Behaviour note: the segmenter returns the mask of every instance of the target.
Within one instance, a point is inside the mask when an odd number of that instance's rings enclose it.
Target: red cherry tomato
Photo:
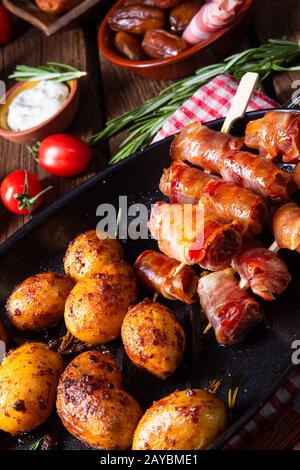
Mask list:
[[[57,176],[70,177],[81,173],[89,164],[91,157],[91,150],[87,144],[79,138],[65,134],[56,134],[46,137],[40,144],[38,154],[38,159],[41,166],[49,173]]]
[[[35,175],[24,170],[16,170],[5,177],[1,185],[0,192],[3,203],[7,208],[10,211],[16,214],[23,215],[29,214],[41,204],[45,192],[51,188],[50,186],[43,190],[41,184]]]
[[[0,44],[6,44],[10,41],[11,35],[12,25],[10,17],[7,11],[1,3],[0,6]]]

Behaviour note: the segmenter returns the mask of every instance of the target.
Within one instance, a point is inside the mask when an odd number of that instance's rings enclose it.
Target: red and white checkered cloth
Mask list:
[[[219,118],[225,117],[230,107],[232,99],[237,89],[239,82],[233,77],[229,75],[218,76],[202,87],[172,115],[165,123],[152,142],[156,142],[176,133],[188,124],[195,121],[206,122]],[[229,450],[237,450],[245,448],[250,440],[257,434],[273,419],[278,415],[297,392],[300,391],[300,366],[290,374],[285,383],[251,420],[247,423],[243,429],[228,442],[224,449]],[[260,92],[255,92],[253,95],[248,107],[248,111],[263,109],[274,107],[279,107],[277,103]]]
[[[198,89],[196,93],[180,107],[174,113],[165,123],[153,140],[153,143],[165,138],[176,133],[188,124],[195,121],[206,122],[226,116],[231,104],[232,99],[237,89],[239,82],[233,77],[229,75],[220,75],[205,85]],[[254,92],[247,110],[250,111],[274,107],[279,107],[277,103],[263,94],[258,92]]]

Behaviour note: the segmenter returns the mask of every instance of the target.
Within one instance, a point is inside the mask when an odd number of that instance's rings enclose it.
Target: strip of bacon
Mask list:
[[[162,193],[169,197],[171,203],[196,203],[200,201],[220,218],[224,218],[228,224],[237,220],[238,223],[237,228],[239,228],[244,238],[246,237],[250,238],[261,232],[263,224],[267,218],[268,210],[265,202],[262,197],[250,191],[211,175],[206,174],[202,170],[191,167],[179,161],[175,161],[168,169],[165,169],[160,181],[160,189]]]
[[[198,299],[197,292],[198,277],[193,269],[188,266],[184,266],[177,274],[173,275],[180,263],[177,261],[157,251],[147,250],[142,252],[135,262],[134,266],[137,277],[145,286],[171,300],[179,300],[187,304],[195,303]]]
[[[280,248],[286,248],[290,250],[294,250],[300,253],[300,207],[295,203],[288,203],[279,208],[276,212],[273,219],[273,226],[274,236],[277,243]]]
[[[201,167],[208,172],[221,175],[225,181],[231,182],[240,186],[251,190],[261,195],[272,202],[284,202],[288,200],[290,195],[295,189],[295,184],[292,178],[292,175],[280,169],[272,162],[268,160],[257,156],[249,152],[238,151],[242,144],[242,139],[226,135],[219,132],[210,130],[198,123],[194,123],[177,134],[171,145],[171,155],[174,160],[187,161]]]
[[[200,278],[198,286],[198,292],[201,305],[205,315],[214,328],[217,343],[229,346],[242,342],[244,338],[263,318],[261,307],[258,302],[249,295],[245,290],[241,289],[232,269],[227,269],[206,275]]]
[[[300,113],[279,111],[268,111],[262,118],[249,122],[246,128],[245,142],[248,147],[259,150],[261,156],[271,159],[280,158],[283,162],[290,163],[297,163],[300,159]]]
[[[244,143],[244,139],[240,137],[234,137],[230,135],[215,131],[197,122],[194,122],[186,127],[176,135],[171,145],[171,155],[173,160],[188,161],[193,164],[201,167],[207,171],[217,174],[219,173],[219,166],[223,155],[228,152],[240,150]]]
[[[266,301],[270,301],[274,300],[275,296],[281,294],[287,287],[291,280],[291,276],[285,263],[277,254],[261,245],[257,242],[250,242],[242,247],[239,253],[233,258],[232,266],[238,273],[241,279],[240,284],[240,288],[251,288],[252,292],[264,299]]]
[[[170,204],[163,202],[157,202],[152,209],[148,227],[152,235],[158,242],[159,249],[168,256],[188,265],[199,264],[204,268],[211,270],[215,270],[222,269],[230,265],[231,259],[239,250],[241,243],[241,236],[233,224],[227,224],[217,220],[215,216],[208,211],[198,205],[186,204]]]
[[[239,9],[243,5],[243,0],[211,0],[210,2],[206,3],[192,19],[183,34],[184,39],[189,45],[194,45],[206,40],[215,32],[228,25],[233,22]]]

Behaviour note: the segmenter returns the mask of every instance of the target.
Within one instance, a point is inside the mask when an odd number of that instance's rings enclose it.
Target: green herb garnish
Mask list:
[[[272,72],[291,71],[300,70],[300,66],[289,66],[297,57],[300,53],[300,46],[295,42],[282,39],[270,39],[266,44],[230,56],[220,63],[200,68],[191,76],[178,81],[163,90],[155,97],[146,101],[143,105],[137,107],[107,122],[105,128],[90,138],[91,142],[102,141],[128,128],[128,136],[121,144],[118,151],[110,161],[112,164],[124,159],[136,151],[146,148],[164,123],[177,108],[197,91],[199,87],[220,74],[230,73],[239,79],[247,72],[256,72],[260,74],[260,81],[265,80]]]
[[[64,82],[70,80],[74,80],[87,75],[87,72],[82,71],[72,66],[55,62],[47,62],[46,66],[34,67],[23,65],[17,65],[15,71],[8,77],[19,81],[30,81],[28,82],[37,81],[50,80],[60,82]]]

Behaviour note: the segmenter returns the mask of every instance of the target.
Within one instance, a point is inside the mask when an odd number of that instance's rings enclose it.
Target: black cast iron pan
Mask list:
[[[211,448],[221,448],[269,398],[291,368],[292,342],[300,336],[300,284],[299,255],[291,252],[281,252],[293,275],[293,280],[287,291],[274,302],[266,307],[268,322],[257,327],[242,344],[229,348],[218,346],[212,331],[202,338],[201,332],[205,323],[201,315],[199,305],[187,306],[179,302],[169,302],[161,298],[161,302],[168,304],[175,312],[186,332],[188,348],[183,364],[172,377],[163,382],[136,368],[127,358],[119,340],[109,346],[122,368],[127,390],[136,398],[145,410],[154,401],[178,389],[189,387],[206,387],[211,379],[222,377],[220,395],[226,402],[228,389],[232,384],[238,384],[240,389],[237,407],[232,424]],[[34,273],[48,270],[63,271],[62,259],[69,242],[79,233],[95,227],[100,218],[96,216],[96,208],[103,203],[111,203],[118,209],[120,195],[128,195],[128,204],[143,203],[150,209],[151,204],[163,198],[157,189],[162,170],[170,164],[169,148],[172,138],[168,138],[100,173],[61,198],[48,208],[38,214],[0,247],[0,316],[5,321],[5,301],[15,285]],[[0,432],[0,449],[27,449],[38,437],[51,432],[58,441],[61,449],[85,449],[84,445],[68,434],[54,413],[46,424],[33,433],[14,438]],[[126,257],[132,263],[143,249],[157,248],[154,240],[124,240]],[[232,134],[243,135],[246,123],[263,115],[263,111],[249,113],[233,127]],[[58,332],[42,332],[36,339],[47,340]],[[223,119],[207,124],[214,129],[220,129]],[[266,243],[271,242],[271,235],[267,236]]]

